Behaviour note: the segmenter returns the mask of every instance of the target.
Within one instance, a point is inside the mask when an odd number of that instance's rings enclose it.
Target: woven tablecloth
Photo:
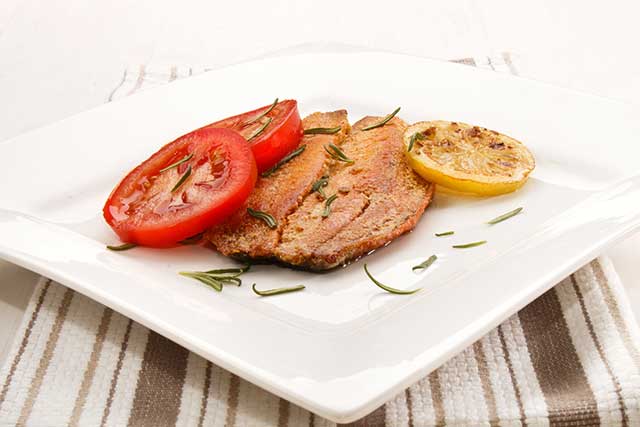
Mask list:
[[[587,264],[450,361],[354,425],[387,426],[640,426],[640,335],[622,286],[609,260],[602,257]],[[226,371],[123,316],[63,286],[42,277],[30,301],[7,362],[0,372],[0,426],[330,426],[335,424],[275,396]],[[109,101],[143,89],[205,71],[187,67],[154,68],[142,66],[127,70],[115,90],[107,96]],[[516,68],[508,53],[494,58],[478,58],[456,61],[501,72],[516,73]]]

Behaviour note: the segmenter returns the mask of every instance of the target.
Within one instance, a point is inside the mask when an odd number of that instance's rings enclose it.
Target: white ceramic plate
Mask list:
[[[616,102],[469,67],[399,55],[366,53],[298,55],[245,63],[181,81],[104,106],[0,144],[0,256],[48,276],[128,316],[252,382],[329,419],[344,423],[365,415],[454,355],[613,242],[636,228],[640,220],[640,180],[638,173],[640,117],[636,108]],[[424,291],[408,296],[385,294],[365,278],[362,261],[324,275],[261,265],[245,275],[245,286],[218,293],[175,273],[180,270],[195,270],[234,265],[231,261],[199,246],[162,250],[138,248],[121,254],[107,251],[104,245],[118,241],[101,218],[101,206],[112,188],[125,173],[167,141],[211,121],[267,103],[276,96],[298,98],[302,114],[347,107],[352,122],[367,114],[382,115],[402,105],[401,117],[410,122],[431,119],[463,121],[497,129],[527,143],[536,156],[538,166],[528,184],[518,193],[489,199],[465,198],[439,193],[415,230],[365,259],[373,273],[384,282],[397,287],[424,286]],[[304,292],[260,299],[246,285],[256,281],[262,289],[304,283],[308,288]],[[526,209],[521,215],[493,227],[482,223],[520,205]],[[409,268],[436,253],[440,259],[426,273],[416,274]],[[450,245],[488,239],[485,246],[464,250],[452,249]],[[455,236],[436,239],[434,232],[455,229]]]

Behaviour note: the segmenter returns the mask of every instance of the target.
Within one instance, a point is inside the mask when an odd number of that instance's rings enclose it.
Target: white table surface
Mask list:
[[[72,0],[45,2],[38,0],[1,0],[0,5],[0,141],[103,103],[127,66],[134,64],[177,64],[221,66],[304,43],[341,43],[444,59],[492,55],[509,51],[517,60],[519,75],[634,103],[640,94],[640,57],[638,53],[640,3],[627,1],[597,2],[540,0],[533,2],[452,0],[439,2],[421,0],[386,2],[333,0],[315,1],[307,0],[238,2],[138,0]],[[0,260],[0,364],[4,359],[36,280],[37,275]],[[640,233],[606,251],[612,259],[626,287],[636,315],[640,317],[640,267],[637,262],[640,245]]]

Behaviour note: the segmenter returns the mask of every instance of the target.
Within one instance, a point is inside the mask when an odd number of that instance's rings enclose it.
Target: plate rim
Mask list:
[[[113,301],[106,296],[95,292],[81,280],[75,280],[62,272],[38,263],[27,254],[16,253],[0,242],[0,257],[14,263],[51,278],[68,287],[124,314],[152,330],[156,331],[189,349],[213,361],[218,365],[268,390],[333,421],[345,423],[353,421],[365,415],[385,401],[394,393],[390,390],[401,390],[421,376],[437,368],[441,362],[432,362],[430,366],[400,381],[391,389],[357,405],[346,405],[338,409],[294,396],[275,380],[260,372],[256,372],[253,366],[242,366],[244,362],[229,354],[223,355],[213,355],[208,349],[204,349],[176,333],[166,324],[149,319],[131,308]],[[545,284],[534,286],[520,306],[513,306],[511,312],[515,312],[553,286],[560,279],[594,257],[599,252],[616,241],[633,232],[640,226],[640,207],[633,220],[629,219],[624,227],[619,227],[617,232],[599,240],[590,247],[583,250],[579,256],[573,256],[570,262],[566,262],[563,268],[556,268],[551,280],[547,274],[544,280]],[[496,325],[491,325],[476,330],[475,334],[469,334],[466,340],[458,341],[457,350],[449,350],[445,356],[444,352],[440,358],[443,363]],[[636,106],[630,103],[559,87],[538,81],[504,74],[501,78],[512,79],[521,79],[530,84],[541,84],[552,88],[615,102],[625,105]],[[591,193],[595,196],[602,195],[633,181],[633,188],[640,189],[640,179],[636,183],[636,175],[604,189]],[[355,55],[398,55],[407,56],[418,60],[442,64],[446,62],[409,55],[384,52],[363,52]],[[221,70],[263,61],[276,61],[281,58],[263,58],[214,69],[211,73]],[[314,53],[287,55],[283,56],[352,55],[353,53]],[[29,132],[38,132],[74,117],[85,114],[81,112],[66,119]],[[495,76],[496,72],[475,68],[474,71],[490,73]],[[0,207],[0,218],[7,212]],[[448,66],[465,66],[461,64],[448,63]],[[9,144],[16,137],[3,141]],[[114,105],[125,100],[113,102]],[[91,110],[100,109],[103,105]]]

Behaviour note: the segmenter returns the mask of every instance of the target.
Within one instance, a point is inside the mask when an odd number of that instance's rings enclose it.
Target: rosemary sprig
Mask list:
[[[302,153],[305,149],[307,145],[301,145],[301,146],[284,157],[279,161],[271,168],[260,175],[263,177],[267,177],[273,174],[277,170],[285,164],[294,158]]]
[[[206,285],[220,292],[225,284],[240,286],[242,280],[236,277],[224,276],[220,276],[209,274],[205,272],[179,272],[180,275],[191,278],[197,280]]]
[[[221,292],[223,287],[223,283],[218,280],[213,276],[208,275],[202,272],[179,272],[180,275],[191,278],[197,280],[219,292]]]
[[[137,246],[137,244],[133,243],[123,243],[125,244],[117,245],[108,245],[106,246],[108,250],[115,251],[124,251],[130,249],[131,249]]]
[[[259,120],[265,116],[273,110],[277,104],[279,100],[276,98],[270,107],[262,113],[256,117],[244,123],[244,126],[247,126]]]
[[[273,229],[277,227],[277,222],[273,216],[265,212],[257,210],[255,210],[251,208],[247,208],[247,212],[252,216],[258,219],[262,220],[267,224],[269,228]]]
[[[481,240],[483,241],[471,242],[472,243],[453,245],[452,248],[462,249],[469,248],[470,248],[486,244],[488,242],[485,240]]]
[[[369,272],[366,264],[364,264],[364,269],[366,274],[372,282],[382,289],[388,292],[395,294],[406,295],[415,293],[421,290],[423,288],[419,288],[411,290],[402,290],[391,287],[383,284],[374,278]]]
[[[401,107],[397,107],[393,112],[388,115],[378,123],[365,127],[361,130],[366,131],[371,130],[383,126],[388,122],[400,111]]]
[[[190,164],[185,172],[171,190],[171,192],[175,192],[187,179],[191,174],[192,170],[191,166]]]
[[[324,146],[325,151],[335,159],[339,161],[345,162],[348,163],[354,163],[354,160],[348,158],[345,154],[340,148],[333,144],[329,144]]]
[[[407,150],[409,152],[411,152],[416,141],[422,140],[426,138],[422,132],[416,132],[411,136]]]
[[[322,215],[325,218],[329,216],[331,211],[331,205],[338,196],[339,195],[335,194],[326,199],[325,204],[325,206]]]
[[[453,231],[445,231],[447,232],[435,233],[436,238],[437,237],[440,237],[452,235],[456,232]]]
[[[330,128],[325,128],[321,127],[317,128],[313,128],[305,129],[303,132],[304,135],[326,134],[334,134],[340,131],[341,127],[339,125],[338,127]]]
[[[508,219],[520,213],[523,209],[523,207],[520,207],[497,217],[487,222],[487,224],[492,225],[499,223]]]
[[[312,186],[312,192],[318,192],[325,200],[327,197],[323,188],[327,186],[329,177],[325,175],[318,179]]]
[[[269,117],[265,123],[250,136],[247,140],[248,141],[250,141],[260,135],[272,121],[272,118]]]
[[[223,285],[231,285],[240,286],[242,282],[239,276],[250,269],[250,265],[240,268],[233,268],[217,269],[206,271],[187,271],[179,272],[180,275],[195,279],[219,292],[222,291]]]
[[[436,255],[432,255],[425,261],[420,264],[413,267],[412,268],[413,271],[424,269],[426,269],[430,266],[437,260],[437,256]]]
[[[262,297],[269,296],[299,291],[305,289],[305,285],[299,285],[291,287],[283,288],[278,288],[266,290],[261,291],[256,288],[256,282],[252,286],[253,291],[258,295]]]
[[[158,171],[161,173],[176,167],[183,163],[188,161],[193,157],[193,153],[191,153],[174,163]]]
[[[202,232],[195,235],[186,238],[178,242],[179,243],[183,245],[189,245],[198,243],[202,238],[204,233]]]
[[[221,274],[231,274],[237,276],[250,270],[251,266],[250,264],[245,265],[247,266],[236,268],[230,268],[216,269],[205,271],[205,273],[218,275]]]

